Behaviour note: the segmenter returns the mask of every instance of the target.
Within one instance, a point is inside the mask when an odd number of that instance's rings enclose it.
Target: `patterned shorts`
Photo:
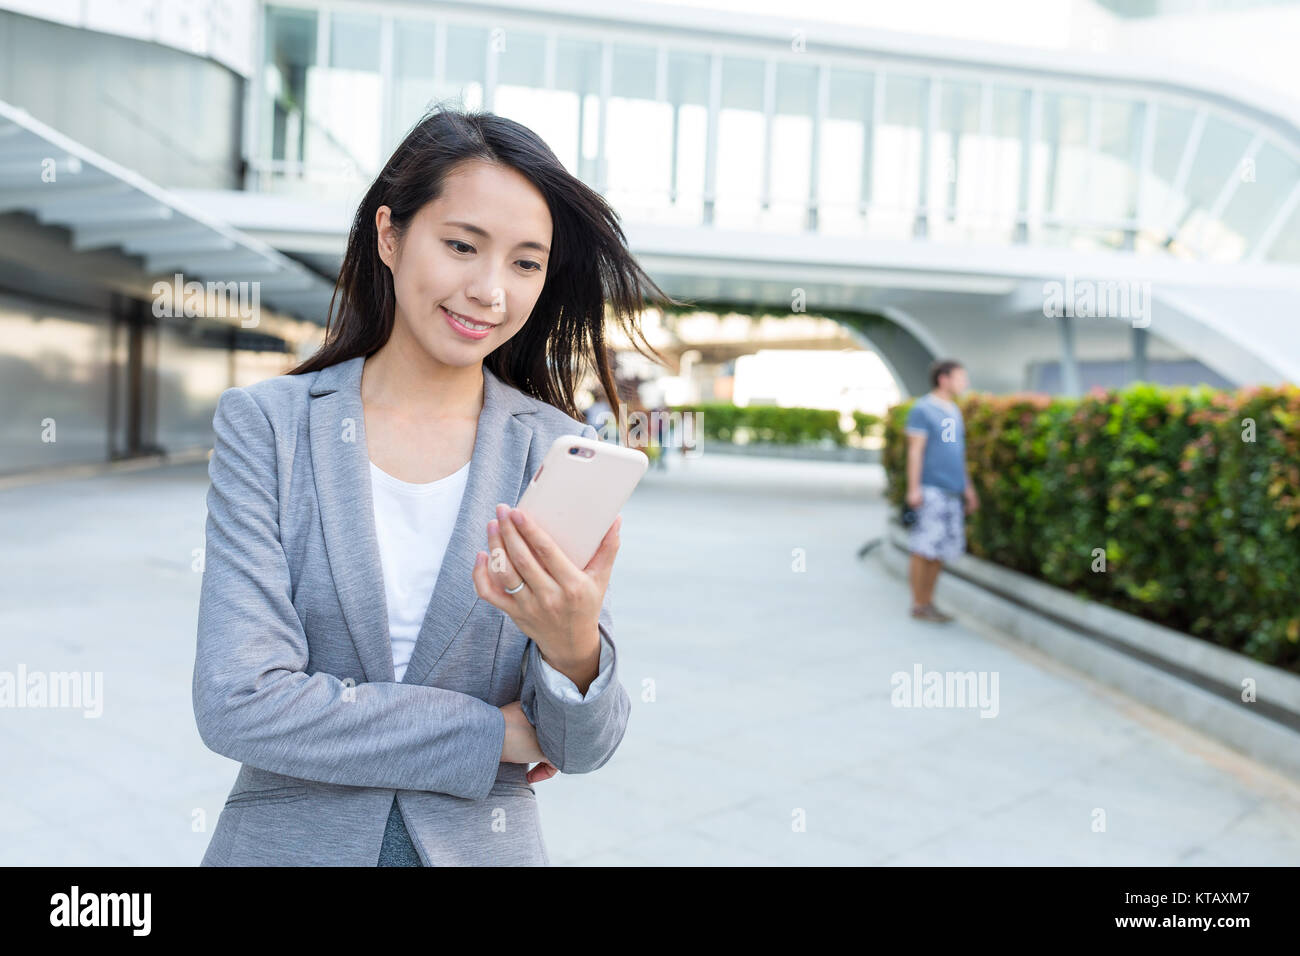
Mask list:
[[[909,550],[931,560],[952,561],[965,552],[964,505],[962,497],[953,495],[933,486],[922,485],[923,502],[917,512],[917,521],[910,529]]]

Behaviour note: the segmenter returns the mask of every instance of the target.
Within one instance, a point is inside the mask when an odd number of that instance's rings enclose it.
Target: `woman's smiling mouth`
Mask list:
[[[451,311],[444,306],[439,306],[447,320],[449,325],[460,334],[473,339],[481,339],[487,336],[494,327],[495,323],[484,323],[475,321],[467,317]]]

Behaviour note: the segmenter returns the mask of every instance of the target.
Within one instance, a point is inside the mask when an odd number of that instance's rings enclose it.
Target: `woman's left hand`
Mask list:
[[[539,782],[549,779],[559,772],[550,762],[542,761],[526,772],[526,779],[529,784],[533,784]]]
[[[619,545],[620,515],[616,518],[585,568],[579,569],[558,547],[553,538],[522,512],[499,503],[496,518],[487,525],[490,553],[479,551],[472,575],[478,595],[509,615],[521,632],[534,641],[548,664],[562,672],[599,653],[600,639],[598,619]],[[504,591],[522,580],[526,587],[511,595]]]

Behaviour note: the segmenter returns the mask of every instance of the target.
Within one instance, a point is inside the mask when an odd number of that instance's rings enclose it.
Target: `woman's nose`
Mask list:
[[[466,297],[471,301],[478,303],[482,308],[504,313],[506,306],[506,293],[504,287],[494,281],[495,276],[488,275],[480,280],[472,283],[466,288]]]

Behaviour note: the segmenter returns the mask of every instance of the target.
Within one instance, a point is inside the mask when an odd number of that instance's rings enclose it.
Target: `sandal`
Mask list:
[[[918,619],[939,623],[947,623],[953,620],[952,616],[944,613],[940,611],[931,604],[928,604],[920,608],[913,607],[911,611],[911,616]]]

